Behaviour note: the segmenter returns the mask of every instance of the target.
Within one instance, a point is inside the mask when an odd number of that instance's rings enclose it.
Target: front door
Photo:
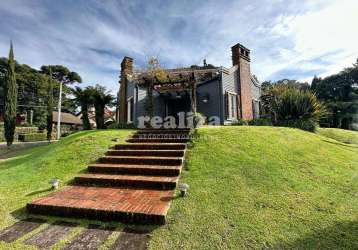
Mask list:
[[[178,113],[183,112],[190,112],[191,108],[190,102],[190,98],[186,95],[184,95],[179,98],[175,98],[169,99],[167,100],[166,111],[167,111],[166,114],[168,116],[172,116],[176,118],[177,123],[178,125],[179,119]]]

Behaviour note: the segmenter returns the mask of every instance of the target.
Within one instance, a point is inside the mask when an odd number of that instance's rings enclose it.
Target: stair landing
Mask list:
[[[121,221],[129,223],[141,221],[142,224],[164,224],[166,215],[170,205],[170,201],[174,194],[173,190],[136,189],[124,188],[81,186],[69,186],[59,191],[52,193],[44,198],[40,198],[27,205],[28,211],[43,214],[49,214],[57,216],[82,217],[99,220],[110,221]]]

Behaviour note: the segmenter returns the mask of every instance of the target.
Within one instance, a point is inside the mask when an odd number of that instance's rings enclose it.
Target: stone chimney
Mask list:
[[[121,124],[127,123],[127,97],[126,93],[127,89],[128,75],[133,74],[133,59],[127,56],[123,58],[121,65],[120,85],[119,96],[119,123],[123,123]]]
[[[240,44],[236,44],[231,48],[232,52],[232,57],[233,65],[238,67],[238,82],[239,86],[238,86],[240,98],[240,103],[239,103],[241,119],[246,120],[252,120],[253,118],[252,102],[251,85],[250,59],[250,50]]]

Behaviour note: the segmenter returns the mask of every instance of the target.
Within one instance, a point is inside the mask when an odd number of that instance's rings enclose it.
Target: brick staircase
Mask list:
[[[132,137],[127,140],[127,144],[116,145],[95,163],[88,166],[88,173],[76,176],[70,186],[27,204],[27,209],[30,213],[61,216],[78,217],[99,220],[121,221],[127,223],[152,224],[164,224],[166,215],[178,181],[181,170],[190,131],[186,129],[178,130],[160,130],[144,129],[136,132]]]

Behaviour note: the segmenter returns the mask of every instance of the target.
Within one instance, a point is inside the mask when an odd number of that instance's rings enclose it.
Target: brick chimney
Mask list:
[[[232,52],[232,56],[233,66],[238,65],[238,78],[240,101],[239,105],[241,113],[241,119],[246,120],[252,120],[253,118],[252,102],[251,87],[251,83],[250,60],[250,50],[238,43],[231,48]]]
[[[133,59],[127,56],[123,58],[121,65],[120,85],[119,96],[119,123],[127,123],[127,97],[126,93],[127,89],[128,75],[132,74],[133,72]]]

